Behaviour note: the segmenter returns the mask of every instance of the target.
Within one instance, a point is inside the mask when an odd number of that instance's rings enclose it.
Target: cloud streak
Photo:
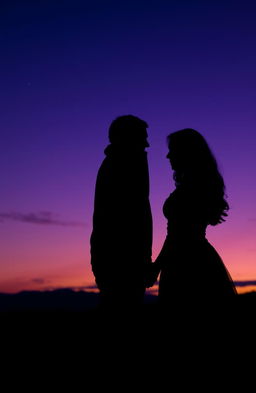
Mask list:
[[[11,211],[13,212],[0,213],[0,222],[11,221],[16,221],[24,223],[34,224],[41,225],[51,225],[75,227],[85,227],[85,223],[81,222],[65,220],[61,219],[57,214],[47,211],[42,211],[35,213],[34,212],[28,213],[15,212]]]
[[[47,282],[45,279],[41,278],[35,278],[31,280],[32,283],[39,284],[40,285],[48,283]]]

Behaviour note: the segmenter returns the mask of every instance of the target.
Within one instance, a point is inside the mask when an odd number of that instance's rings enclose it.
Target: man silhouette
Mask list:
[[[99,169],[96,182],[93,221],[93,229],[90,240],[91,248],[91,263],[96,283],[100,291],[102,305],[123,308],[138,306],[143,303],[145,290],[146,274],[151,264],[152,240],[152,218],[149,197],[149,179],[147,155],[145,148],[149,146],[147,139],[147,123],[137,117],[130,115],[117,117],[111,124],[109,130],[109,139],[110,143],[105,150],[105,157]]]

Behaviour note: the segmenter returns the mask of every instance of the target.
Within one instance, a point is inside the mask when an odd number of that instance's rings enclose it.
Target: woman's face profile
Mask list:
[[[172,148],[169,145],[169,150],[167,155],[166,157],[170,162],[170,164],[173,170],[176,170],[177,168],[177,159],[176,159]]]
[[[170,162],[171,166],[174,171],[183,171],[186,166],[187,166],[187,162],[186,151],[176,144],[174,148],[174,146],[170,144],[168,147],[169,150],[167,155],[166,157]]]

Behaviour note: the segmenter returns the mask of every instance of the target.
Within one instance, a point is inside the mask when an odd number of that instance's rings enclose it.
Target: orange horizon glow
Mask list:
[[[69,271],[65,274],[60,275],[57,271],[53,274],[45,275],[44,279],[40,279],[32,278],[36,275],[14,277],[6,280],[0,281],[0,293],[13,294],[25,291],[51,291],[61,289],[70,289],[76,291],[82,291],[98,293],[99,291],[95,283],[92,272],[88,271],[86,275],[86,269],[80,267],[76,274]],[[237,285],[236,287],[238,294],[242,294],[256,291],[256,285],[248,285]],[[158,296],[158,284],[156,284],[151,288],[146,289],[146,293]],[[252,281],[244,279],[234,280],[246,283]]]

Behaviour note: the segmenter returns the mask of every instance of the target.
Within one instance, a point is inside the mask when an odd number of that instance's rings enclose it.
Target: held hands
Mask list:
[[[159,263],[155,262],[151,262],[148,266],[145,278],[145,282],[146,288],[148,288],[152,287],[157,280],[160,270],[160,268]]]

